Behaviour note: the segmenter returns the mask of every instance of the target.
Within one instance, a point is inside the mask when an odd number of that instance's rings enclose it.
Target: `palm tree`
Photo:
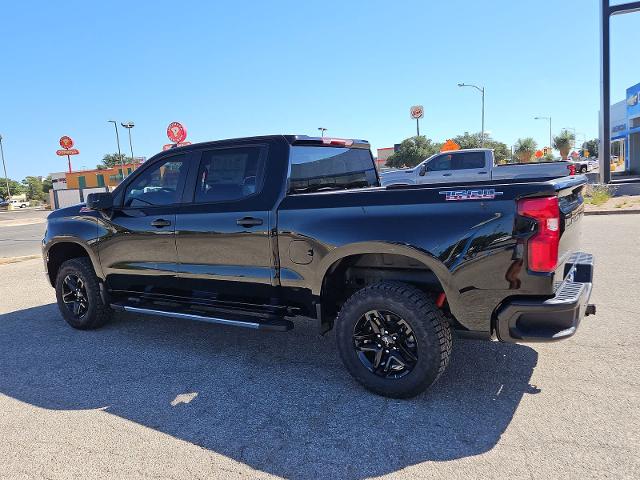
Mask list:
[[[519,138],[516,142],[514,151],[518,159],[521,163],[529,163],[537,148],[537,144],[534,139],[530,137],[524,138]]]
[[[575,140],[575,135],[567,130],[563,130],[560,135],[553,137],[553,147],[561,152],[560,153],[563,160],[567,159],[570,150],[574,144]]]

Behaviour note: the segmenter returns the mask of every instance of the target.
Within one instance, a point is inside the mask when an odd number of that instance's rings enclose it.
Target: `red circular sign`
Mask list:
[[[420,105],[416,105],[411,107],[410,111],[410,115],[412,119],[416,119],[423,118],[424,112],[423,106]]]
[[[183,125],[178,122],[171,122],[167,128],[167,135],[170,140],[175,143],[181,143],[186,139],[187,135],[186,129]]]
[[[70,149],[74,144],[73,140],[68,136],[62,136],[59,141],[60,146],[64,149]]]

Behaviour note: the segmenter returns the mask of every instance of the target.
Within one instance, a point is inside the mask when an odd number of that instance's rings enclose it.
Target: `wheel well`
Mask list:
[[[346,257],[334,263],[329,269],[324,277],[321,291],[322,309],[322,318],[330,321],[336,316],[343,303],[356,291],[369,285],[383,281],[399,281],[413,285],[425,292],[442,293],[443,289],[441,283],[435,274],[423,263],[408,256],[397,254],[360,254]]]
[[[47,257],[47,270],[50,281],[53,286],[55,282],[59,268],[66,261],[73,258],[85,257],[90,258],[88,253],[84,247],[76,243],[70,242],[64,242],[55,244],[49,249]]]

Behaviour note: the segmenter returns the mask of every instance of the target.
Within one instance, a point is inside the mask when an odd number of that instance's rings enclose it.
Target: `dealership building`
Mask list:
[[[610,119],[611,127],[611,154],[619,157],[624,160],[625,171],[635,174],[640,174],[640,83],[626,89],[626,99],[611,106],[611,115]]]

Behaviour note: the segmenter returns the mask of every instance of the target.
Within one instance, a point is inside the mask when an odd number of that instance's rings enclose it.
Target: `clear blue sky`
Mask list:
[[[184,122],[192,142],[240,136],[279,133],[317,134],[317,126],[327,127],[330,135],[370,139],[374,148],[390,146],[415,133],[415,123],[408,119],[412,103],[426,106],[420,132],[439,141],[466,131],[480,131],[480,96],[475,90],[457,88],[458,81],[486,86],[486,128],[497,139],[511,145],[518,137],[533,136],[541,146],[549,142],[546,122],[533,120],[534,115],[552,115],[554,130],[569,126],[591,137],[597,136],[599,100],[598,4],[597,0],[479,1],[289,1],[165,1],[112,1],[104,2],[71,1],[9,2],[3,6],[1,26],[0,125],[10,177],[17,179],[66,169],[66,159],[55,155],[60,135],[71,135],[82,153],[74,159],[74,167],[94,168],[104,154],[116,151],[113,127],[106,120],[134,120],[134,154],[151,157],[166,143],[165,128],[173,120]],[[613,20],[613,101],[623,99],[625,87],[640,82],[640,69],[637,51],[640,40],[640,13]],[[122,137],[123,151],[129,147]]]

